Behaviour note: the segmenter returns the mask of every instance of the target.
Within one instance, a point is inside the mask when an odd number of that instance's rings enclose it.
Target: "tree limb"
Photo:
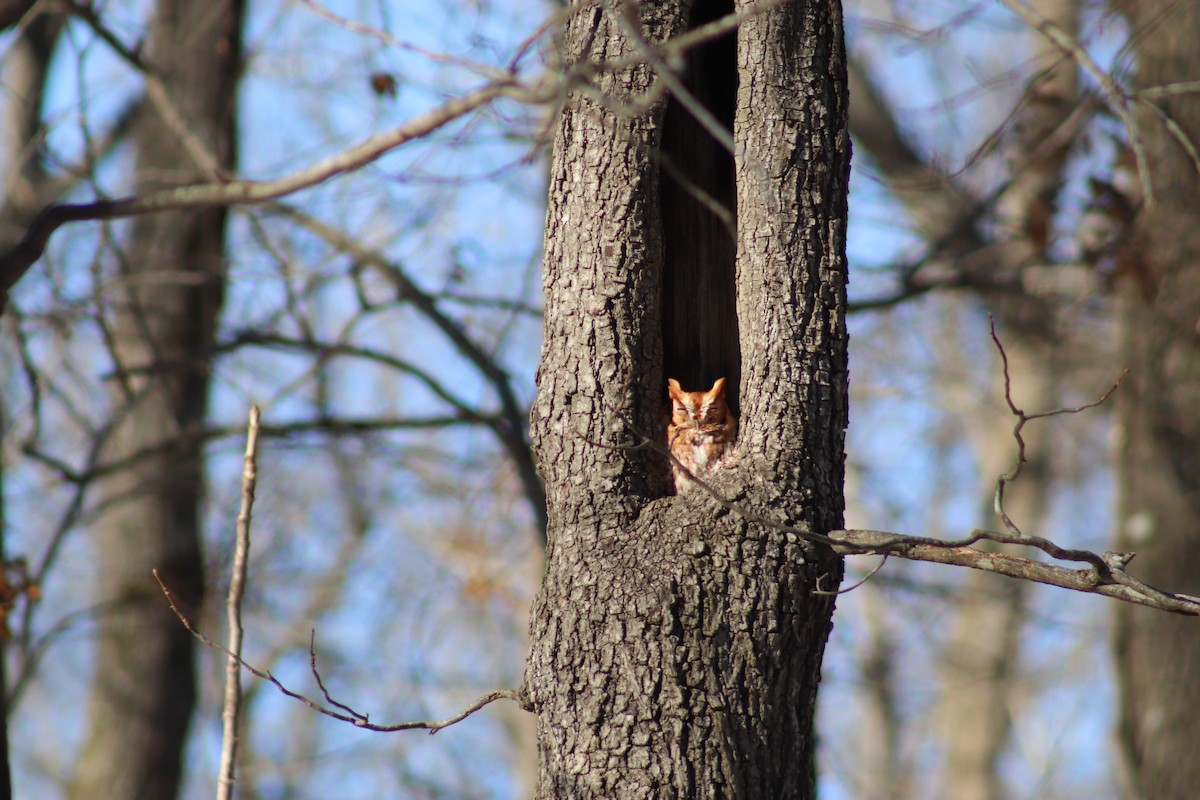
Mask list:
[[[918,537],[875,530],[850,529],[829,532],[826,536],[835,542],[832,549],[844,555],[856,554],[885,553],[907,559],[961,566],[1087,593],[1099,594],[1122,601],[1185,615],[1200,616],[1200,598],[1160,591],[1128,575],[1124,568],[1134,555],[1129,553],[1106,552],[1101,556],[1093,555],[1105,565],[1105,569],[1071,569],[1048,563],[997,552],[984,551],[926,537]],[[980,529],[972,533],[971,538],[977,541],[985,539],[999,541],[994,532]]]
[[[0,293],[5,295],[41,256],[52,234],[60,227],[70,222],[113,219],[164,211],[259,203],[293,193],[362,167],[401,145],[429,134],[501,97],[547,99],[547,80],[526,87],[511,79],[490,83],[418,116],[390,130],[369,137],[357,145],[280,178],[269,180],[236,179],[223,182],[194,184],[156,191],[144,196],[132,196],[89,203],[52,205],[37,216],[21,241],[0,259]]]

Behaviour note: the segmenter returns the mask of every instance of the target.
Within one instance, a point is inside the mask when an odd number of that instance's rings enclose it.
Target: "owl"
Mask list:
[[[674,378],[668,380],[668,392],[672,407],[672,418],[667,429],[667,440],[672,455],[698,478],[704,479],[732,459],[738,428],[736,419],[727,406],[724,395],[726,381],[724,377],[717,379],[709,391],[685,392]],[[674,463],[672,469],[677,493],[681,493],[694,484]]]

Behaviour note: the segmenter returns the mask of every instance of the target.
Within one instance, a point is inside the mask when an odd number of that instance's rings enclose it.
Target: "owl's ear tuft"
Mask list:
[[[724,393],[726,381],[726,377],[719,377],[714,383],[708,394],[714,396],[722,396]]]
[[[683,393],[683,391],[678,381],[671,377],[668,381],[668,392],[671,397],[675,397]]]

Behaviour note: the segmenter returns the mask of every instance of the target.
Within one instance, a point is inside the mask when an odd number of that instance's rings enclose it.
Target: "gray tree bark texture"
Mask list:
[[[737,224],[736,317],[723,327],[737,331],[741,362],[741,432],[737,462],[714,477],[713,486],[740,508],[731,512],[699,487],[672,497],[664,458],[642,444],[642,436],[661,441],[665,419],[662,312],[663,243],[656,150],[665,102],[649,66],[594,72],[595,91],[573,91],[565,101],[556,135],[543,269],[546,309],[542,361],[530,426],[547,491],[549,520],[546,574],[532,616],[525,690],[538,719],[540,798],[811,798],[815,793],[813,712],[834,598],[842,571],[840,559],[788,532],[748,521],[742,510],[779,523],[823,531],[842,525],[844,429],[847,423],[846,227],[849,150],[841,9],[836,0],[779,4],[746,20],[737,32],[738,85],[734,123]],[[656,43],[686,28],[684,1],[584,8],[569,21],[562,42],[567,66],[628,56],[635,51],[630,30]]]
[[[1121,271],[1123,348],[1130,374],[1119,392],[1119,548],[1139,553],[1129,568],[1139,579],[1186,594],[1200,595],[1200,383],[1200,227],[1196,223],[1200,200],[1200,183],[1194,162],[1159,114],[1137,106],[1138,134],[1149,164],[1153,206],[1144,204],[1135,222],[1134,237]],[[1127,795],[1143,800],[1171,800],[1200,796],[1200,759],[1195,758],[1200,737],[1200,623],[1123,604],[1118,609],[1115,646],[1121,695],[1121,738],[1128,776]],[[1113,4],[1128,15],[1136,63],[1135,88],[1157,87],[1200,78],[1200,4],[1132,0]],[[1153,101],[1195,148],[1200,141],[1200,98],[1189,92]]]
[[[214,326],[223,291],[225,211],[157,214],[133,220],[119,256],[120,286],[108,308],[111,352],[117,362],[113,406],[118,409],[104,454],[108,463],[132,458],[130,466],[100,484],[98,502],[103,510],[93,528],[99,608],[96,660],[87,713],[87,736],[68,795],[79,800],[164,800],[178,795],[184,742],[195,698],[193,638],[172,614],[150,572],[156,567],[185,611],[195,613],[203,599],[204,577],[200,546],[202,467],[201,431],[206,412]],[[235,113],[243,3],[239,0],[199,3],[188,0],[158,0],[144,55],[165,85],[170,100],[192,134],[210,150],[220,168],[231,171],[235,161]],[[209,177],[161,114],[147,109],[133,125],[137,191]]]

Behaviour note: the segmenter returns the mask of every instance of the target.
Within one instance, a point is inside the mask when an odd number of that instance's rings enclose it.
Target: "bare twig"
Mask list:
[[[502,417],[476,414],[457,414],[422,417],[386,416],[374,417],[355,417],[320,415],[273,425],[260,425],[260,435],[267,438],[286,439],[309,433],[321,433],[335,437],[368,436],[385,431],[434,430],[463,426],[482,425],[492,428],[503,425]],[[70,463],[29,443],[22,444],[21,452],[55,473],[59,480],[84,490],[103,477],[122,471],[146,459],[172,451],[182,445],[194,445],[242,435],[244,428],[240,426],[215,425],[193,433],[182,433],[174,438],[102,463],[98,460],[100,451],[112,426],[99,432],[98,444],[90,448],[82,468],[73,467]],[[44,576],[59,548],[58,538],[69,531],[70,525],[63,523],[53,540],[51,549],[36,572]],[[81,498],[71,506],[79,506],[68,518],[73,521],[78,518],[83,502]]]
[[[516,72],[521,62],[541,38],[551,31],[559,29],[566,24],[567,20],[577,13],[581,13],[589,7],[589,3],[581,2],[567,5],[545,18],[542,23],[527,34],[516,47],[507,64],[509,71]]]
[[[223,180],[219,164],[211,150],[193,130],[182,112],[177,106],[158,72],[136,52],[126,47],[114,33],[105,26],[90,3],[68,2],[67,6],[71,13],[85,22],[122,60],[141,73],[145,84],[146,96],[164,124],[175,138],[179,141],[203,177],[208,180]]]
[[[822,580],[828,575],[823,575],[818,578],[812,593],[818,595],[823,595],[834,596],[848,593],[861,587],[877,574],[887,562],[890,554],[884,553],[879,563],[874,567],[863,577],[847,588],[834,590],[824,590],[822,587]]]
[[[457,418],[490,425],[500,416],[482,412],[458,397],[426,370],[410,362],[380,350],[352,344],[342,340],[322,340],[311,336],[291,337],[275,333],[255,330],[248,330],[234,333],[228,344],[222,345],[220,350],[224,351],[247,345],[253,345],[316,354],[321,362],[340,356],[358,358],[385,366],[415,379],[433,394],[452,408]]]
[[[452,99],[388,131],[370,136],[358,144],[277,179],[257,180],[224,176],[213,168],[214,159],[201,140],[191,134],[151,68],[102,25],[86,4],[74,3],[71,8],[128,63],[143,72],[149,98],[171,129],[180,137],[205,181],[114,199],[100,199],[89,203],[52,205],[44,209],[30,225],[22,239],[0,258],[0,310],[9,291],[41,256],[55,230],[71,222],[119,219],[165,211],[261,203],[306,189],[366,165],[394,149],[436,131],[450,123],[503,98],[530,104],[558,102],[571,88],[588,94],[591,74],[618,70],[649,61],[657,69],[689,48],[730,32],[746,19],[786,0],[765,0],[738,14],[728,15],[653,48],[638,37],[633,37],[643,46],[635,54],[603,63],[579,63],[562,75],[549,73],[527,81],[519,79],[515,65],[507,72],[488,72],[496,77],[476,89]],[[645,103],[630,103],[626,109],[638,113],[662,91],[662,81],[654,86]],[[535,31],[534,38],[542,34],[544,26]],[[669,70],[660,70],[671,81]],[[683,92],[681,103],[690,97]]]
[[[527,86],[510,79],[490,83],[449,101],[390,130],[370,136],[357,145],[277,179],[260,181],[245,179],[187,185],[123,198],[86,203],[53,205],[38,215],[20,242],[0,259],[0,293],[6,293],[40,257],[54,232],[65,224],[78,221],[115,219],[164,211],[259,203],[293,193],[362,167],[397,147],[427,135],[501,97],[516,97],[531,102],[545,101],[555,94],[548,90],[550,80]]]
[[[1130,554],[1109,552],[1097,557],[1105,565],[1104,569],[1071,569],[1048,563],[1002,553],[978,550],[957,542],[871,530],[840,530],[829,532],[828,536],[836,541],[835,551],[844,554],[875,552],[887,552],[906,559],[956,565],[1087,593],[1092,593],[1169,612],[1200,617],[1200,598],[1160,591],[1125,573],[1125,565],[1131,558]],[[963,541],[974,542],[987,539],[1004,543],[1013,543],[992,531],[976,530]]]
[[[342,710],[356,718],[367,720],[369,715],[363,714],[336,700],[331,696],[326,687],[317,666],[315,646],[315,628],[310,628],[310,646],[309,650],[310,660],[310,669],[326,701],[333,706]]]
[[[240,668],[243,634],[241,607],[246,582],[250,529],[257,477],[257,450],[260,416],[260,410],[256,404],[250,408],[242,485],[241,507],[237,518],[235,546],[230,587],[227,598],[228,642],[229,655],[226,665],[221,761],[217,789],[217,800],[231,800],[235,782],[238,729],[242,691],[240,680]]]
[[[731,155],[734,151],[733,135],[683,84],[659,54],[642,35],[637,14],[637,6],[633,4],[623,4],[619,7],[611,0],[602,0],[640,56],[644,58],[676,99],[711,136]]]
[[[353,712],[343,713],[326,707],[304,695],[289,689],[268,670],[262,670],[252,665],[226,647],[212,640],[193,626],[177,605],[171,593],[156,568],[152,573],[165,595],[172,611],[188,631],[204,645],[222,652],[236,661],[244,669],[259,678],[270,682],[283,694],[302,703],[320,714],[349,723],[364,729],[379,732],[391,732],[403,730],[424,729],[433,734],[464,719],[485,706],[499,699],[508,699],[517,703],[523,710],[532,711],[532,705],[524,689],[497,689],[487,693],[456,715],[440,721],[419,720],[388,725],[381,725],[369,722],[369,715]],[[347,709],[344,705],[337,703],[338,708]]]
[[[313,0],[300,0],[301,4],[318,16],[354,34],[372,38],[383,44],[410,52],[423,57],[435,63],[457,66],[467,69],[482,77],[489,78],[502,77],[506,71],[488,64],[427,49],[396,37],[384,30],[339,15]]]
[[[1145,88],[1135,92],[1140,98],[1153,99],[1200,93],[1200,81],[1186,81]]]
[[[732,211],[724,204],[694,181],[676,164],[662,152],[656,152],[655,156],[662,167],[666,172],[676,183],[716,217],[729,234],[731,239],[737,240],[736,223]]]
[[[1160,106],[1148,99],[1135,95],[1133,99],[1143,106],[1160,119],[1168,132],[1186,153],[1195,171],[1200,175],[1200,153],[1186,131]]]
[[[1119,387],[1128,371],[1124,371],[1107,391],[1096,401],[1078,406],[1028,414],[1016,406],[1012,396],[1011,379],[1007,354],[996,332],[995,321],[989,313],[989,320],[991,337],[1001,356],[1004,379],[1005,400],[1012,414],[1018,418],[1011,433],[1018,446],[1017,458],[1013,469],[998,476],[994,498],[994,511],[1008,532],[1017,539],[1016,543],[1037,547],[1057,559],[1083,561],[1102,571],[1107,569],[1106,561],[1099,555],[1088,551],[1063,549],[1047,540],[1024,533],[1012,520],[1004,509],[1004,496],[1006,485],[1017,478],[1027,460],[1025,455],[1026,445],[1021,433],[1026,423],[1032,420],[1077,413],[1096,407],[1106,402]]]

